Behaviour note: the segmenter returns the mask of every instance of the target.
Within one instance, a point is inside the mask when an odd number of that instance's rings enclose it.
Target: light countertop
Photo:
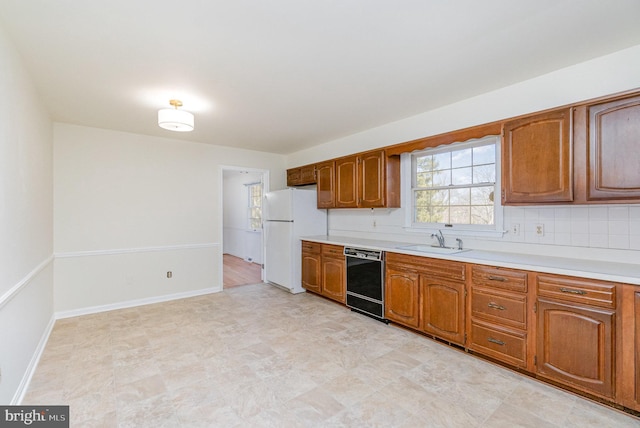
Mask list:
[[[404,249],[398,247],[410,245],[410,243],[335,236],[308,236],[300,239],[314,242],[338,245],[358,247],[419,256],[471,263],[565,275],[638,285],[640,285],[640,264],[620,263],[581,259],[523,254],[519,253],[479,250],[466,250],[462,252],[451,254],[442,254]]]

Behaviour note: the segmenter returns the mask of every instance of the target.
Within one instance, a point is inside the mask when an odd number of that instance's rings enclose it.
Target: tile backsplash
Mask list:
[[[503,225],[505,232],[501,234],[478,234],[470,235],[452,230],[443,230],[448,241],[459,236],[463,239],[465,248],[525,253],[554,256],[605,260],[614,262],[637,263],[640,258],[636,252],[640,250],[640,205],[609,205],[587,206],[570,206],[518,207],[508,206],[503,208]],[[405,208],[365,210],[359,209],[329,210],[329,234],[331,235],[414,243],[433,243],[430,237],[431,230],[420,231],[405,228]],[[542,234],[538,233],[538,227],[542,228]]]
[[[557,245],[579,247],[640,250],[640,206],[633,205],[607,206],[565,206],[543,207],[504,207],[504,227],[508,231],[503,237],[504,241],[536,244]],[[514,235],[514,225],[519,225],[519,233]],[[537,231],[538,226],[542,226],[543,234],[539,235]]]

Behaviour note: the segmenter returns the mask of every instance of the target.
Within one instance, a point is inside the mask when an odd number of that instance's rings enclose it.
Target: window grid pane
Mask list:
[[[262,219],[262,185],[263,184],[259,183],[248,185],[248,206],[249,228],[253,230],[261,229]]]
[[[480,225],[494,225],[494,198],[496,174],[495,156],[496,144],[487,144],[480,146],[454,150],[447,152],[440,152],[432,155],[423,153],[414,156],[413,171],[413,223],[434,223]]]

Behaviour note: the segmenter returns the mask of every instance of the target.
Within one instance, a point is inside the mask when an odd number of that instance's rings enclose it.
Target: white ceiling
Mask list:
[[[178,0],[0,0],[0,20],[22,57],[55,121],[280,153],[289,153],[400,119],[599,56],[640,44],[640,0]],[[196,130],[190,133],[174,133],[157,127],[156,110],[167,107],[170,98],[179,98],[196,117]]]

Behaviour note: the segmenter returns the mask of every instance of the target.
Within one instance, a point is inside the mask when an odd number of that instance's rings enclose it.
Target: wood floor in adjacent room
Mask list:
[[[261,283],[261,266],[255,263],[246,261],[242,258],[227,254],[223,254],[223,289],[244,285]]]

